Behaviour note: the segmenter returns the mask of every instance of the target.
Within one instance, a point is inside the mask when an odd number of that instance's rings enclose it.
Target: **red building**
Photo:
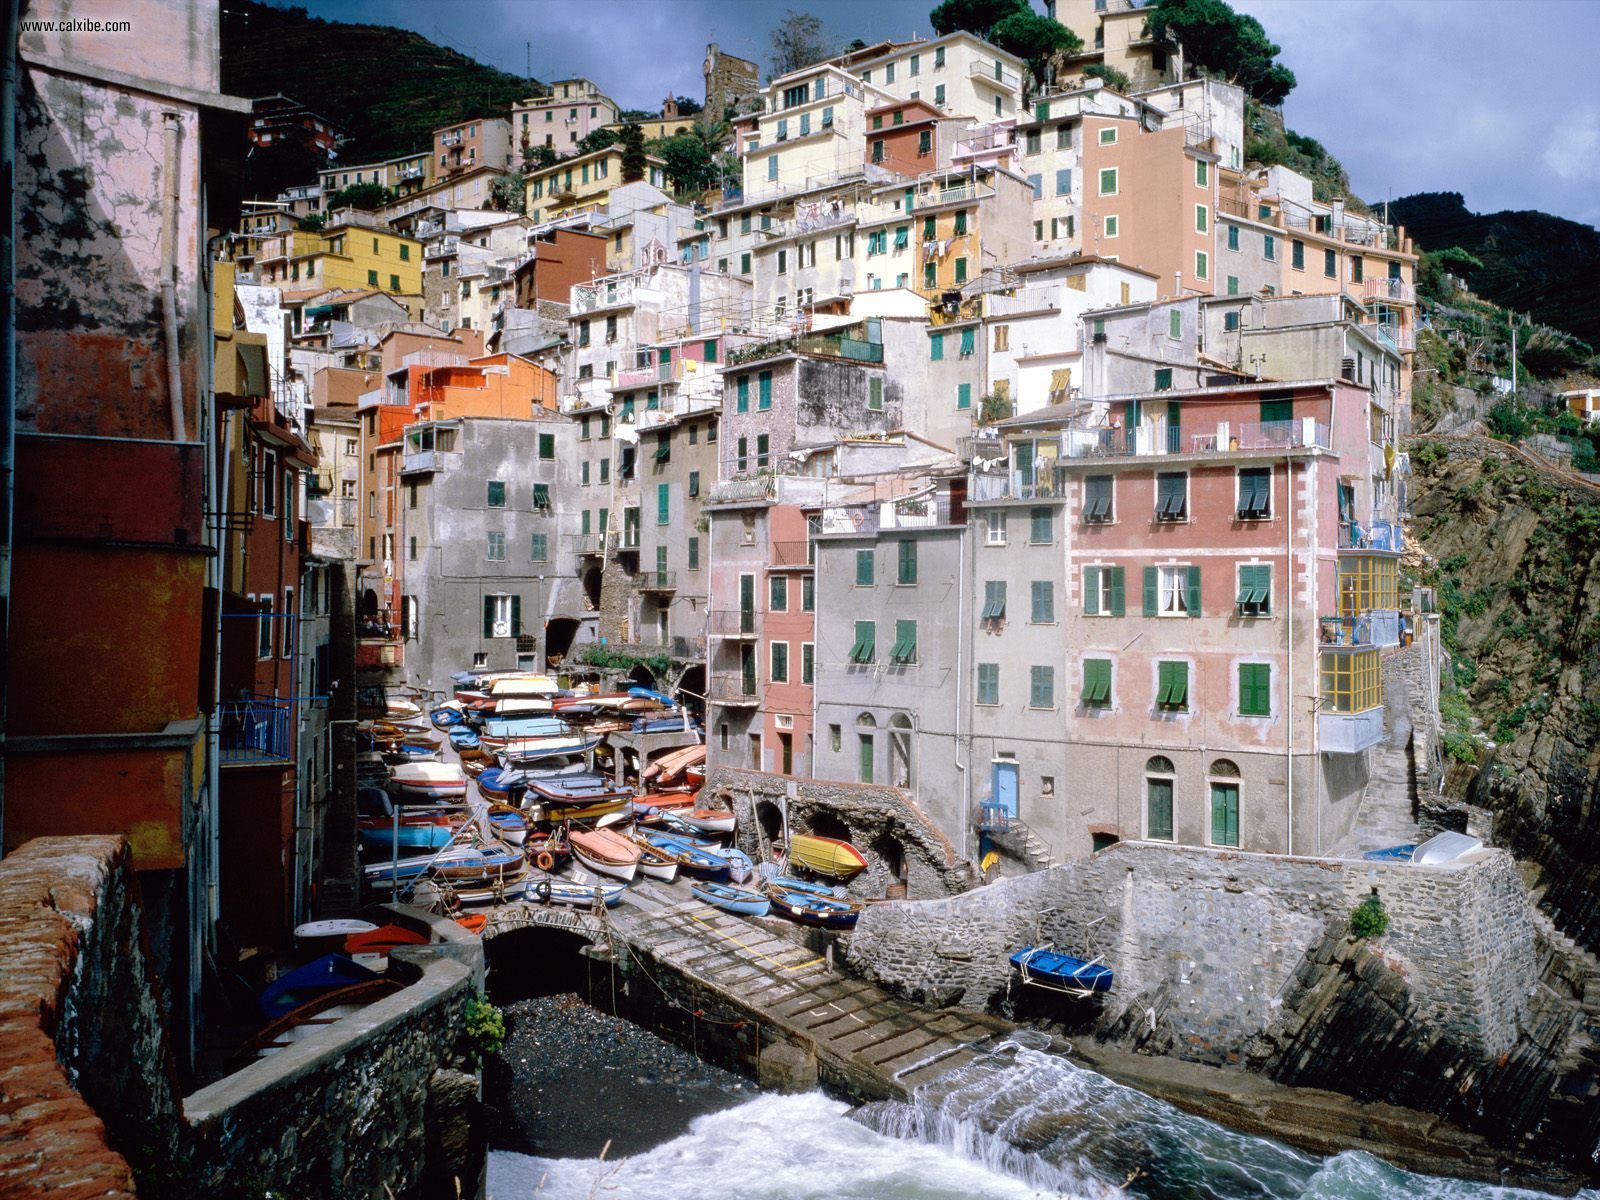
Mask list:
[[[343,132],[342,127],[290,97],[278,94],[251,101],[252,115],[248,136],[251,143],[265,149],[296,143],[324,158],[333,157]]]

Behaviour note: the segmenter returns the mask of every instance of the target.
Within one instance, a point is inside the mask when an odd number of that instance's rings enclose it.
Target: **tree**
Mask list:
[[[1043,88],[1047,80],[1052,59],[1058,54],[1073,54],[1082,48],[1081,39],[1071,30],[1056,20],[1028,10],[1020,10],[1004,17],[992,26],[986,39],[1001,49],[1022,59],[1028,66],[1035,92]]]
[[[1097,78],[1102,80],[1106,86],[1116,91],[1126,94],[1131,90],[1131,82],[1125,74],[1115,68],[1102,63],[1094,63],[1083,69],[1083,75],[1088,78]]]
[[[525,213],[526,195],[526,181],[523,173],[519,170],[493,180],[490,190],[490,197],[493,208],[503,212]]]
[[[771,32],[771,75],[775,78],[829,57],[831,43],[826,39],[821,20],[814,15],[790,9]]]
[[[1189,67],[1218,75],[1239,85],[1260,103],[1279,106],[1298,81],[1290,70],[1275,61],[1281,47],[1270,41],[1261,23],[1253,17],[1237,13],[1223,0],[1157,0],[1146,10],[1148,27],[1154,37],[1177,42],[1183,49]]]
[[[730,127],[723,121],[714,125],[699,124],[653,144],[652,151],[665,162],[664,173],[679,195],[701,193],[719,184],[722,171],[721,154],[730,134]]]
[[[560,160],[560,155],[550,146],[541,144],[535,145],[524,143],[521,150],[524,170],[538,169],[552,165]]]
[[[684,116],[699,114],[703,109],[703,104],[687,96],[675,96],[675,101],[679,115]]]
[[[298,231],[319,232],[324,228],[326,220],[324,214],[317,212],[312,212],[299,217],[295,226]]]
[[[328,213],[340,208],[349,207],[364,210],[369,210],[381,207],[393,201],[395,197],[393,190],[374,182],[365,182],[348,186],[338,191],[328,198],[325,207]]]
[[[594,130],[578,141],[576,145],[576,154],[581,155],[587,154],[610,147],[620,141],[622,136],[617,130],[609,127],[603,127]]]
[[[630,122],[623,126],[619,139],[622,149],[621,171],[623,183],[642,180],[645,176],[647,169],[646,153],[642,128],[638,124]]]
[[[929,15],[930,22],[940,37],[959,30],[968,31],[985,40],[991,40],[990,35],[995,26],[1010,17],[1025,14],[1034,15],[1026,0],[943,0]]]

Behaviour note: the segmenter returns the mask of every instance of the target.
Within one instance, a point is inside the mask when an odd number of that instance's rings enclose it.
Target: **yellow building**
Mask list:
[[[526,210],[528,217],[537,222],[558,219],[580,211],[599,209],[605,205],[612,189],[622,185],[622,146],[614,145],[592,153],[564,160],[526,176]],[[645,181],[658,188],[665,187],[664,161],[647,155]]]
[[[422,244],[419,240],[359,225],[340,223],[317,232],[297,230],[266,240],[256,264],[262,282],[291,292],[378,289],[395,295],[421,296]]]
[[[344,164],[319,172],[319,181],[324,197],[329,197],[344,188],[364,183],[376,184],[389,188],[399,195],[404,196],[431,186],[435,181],[432,153],[426,150],[377,163],[355,164]]]

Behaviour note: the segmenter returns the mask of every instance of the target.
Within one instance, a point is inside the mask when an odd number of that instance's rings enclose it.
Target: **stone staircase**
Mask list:
[[[1529,898],[1529,914],[1535,930],[1536,943],[1546,961],[1541,964],[1546,987],[1558,983],[1569,992],[1591,1021],[1600,1020],[1600,958],[1558,928],[1550,916],[1538,906],[1539,896],[1535,894]]]
[[[1376,748],[1365,793],[1350,832],[1330,851],[1336,857],[1358,857],[1366,851],[1421,841],[1425,835],[1416,820],[1419,791],[1412,709],[1414,699],[1405,656],[1420,654],[1420,647],[1413,646],[1386,656],[1383,663],[1384,697],[1388,730],[1384,743]]]

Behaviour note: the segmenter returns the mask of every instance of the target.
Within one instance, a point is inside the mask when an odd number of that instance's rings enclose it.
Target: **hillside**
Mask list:
[[[535,82],[512,76],[400,28],[326,21],[311,16],[302,8],[275,7],[250,0],[229,0],[223,9],[221,45],[223,91],[252,98],[283,92],[344,125],[351,140],[340,153],[342,161],[374,161],[427,147],[432,129],[468,118],[504,112],[513,101],[529,95]]]
[[[1395,223],[1405,225],[1421,246],[1432,251],[1458,245],[1483,261],[1485,269],[1473,272],[1470,282],[1476,293],[1502,306],[1532,315],[1536,320],[1570,332],[1592,346],[1600,346],[1600,296],[1593,283],[1600,274],[1600,230],[1538,211],[1523,211],[1475,214],[1466,209],[1461,193],[1419,193],[1390,202],[1390,217]]]

